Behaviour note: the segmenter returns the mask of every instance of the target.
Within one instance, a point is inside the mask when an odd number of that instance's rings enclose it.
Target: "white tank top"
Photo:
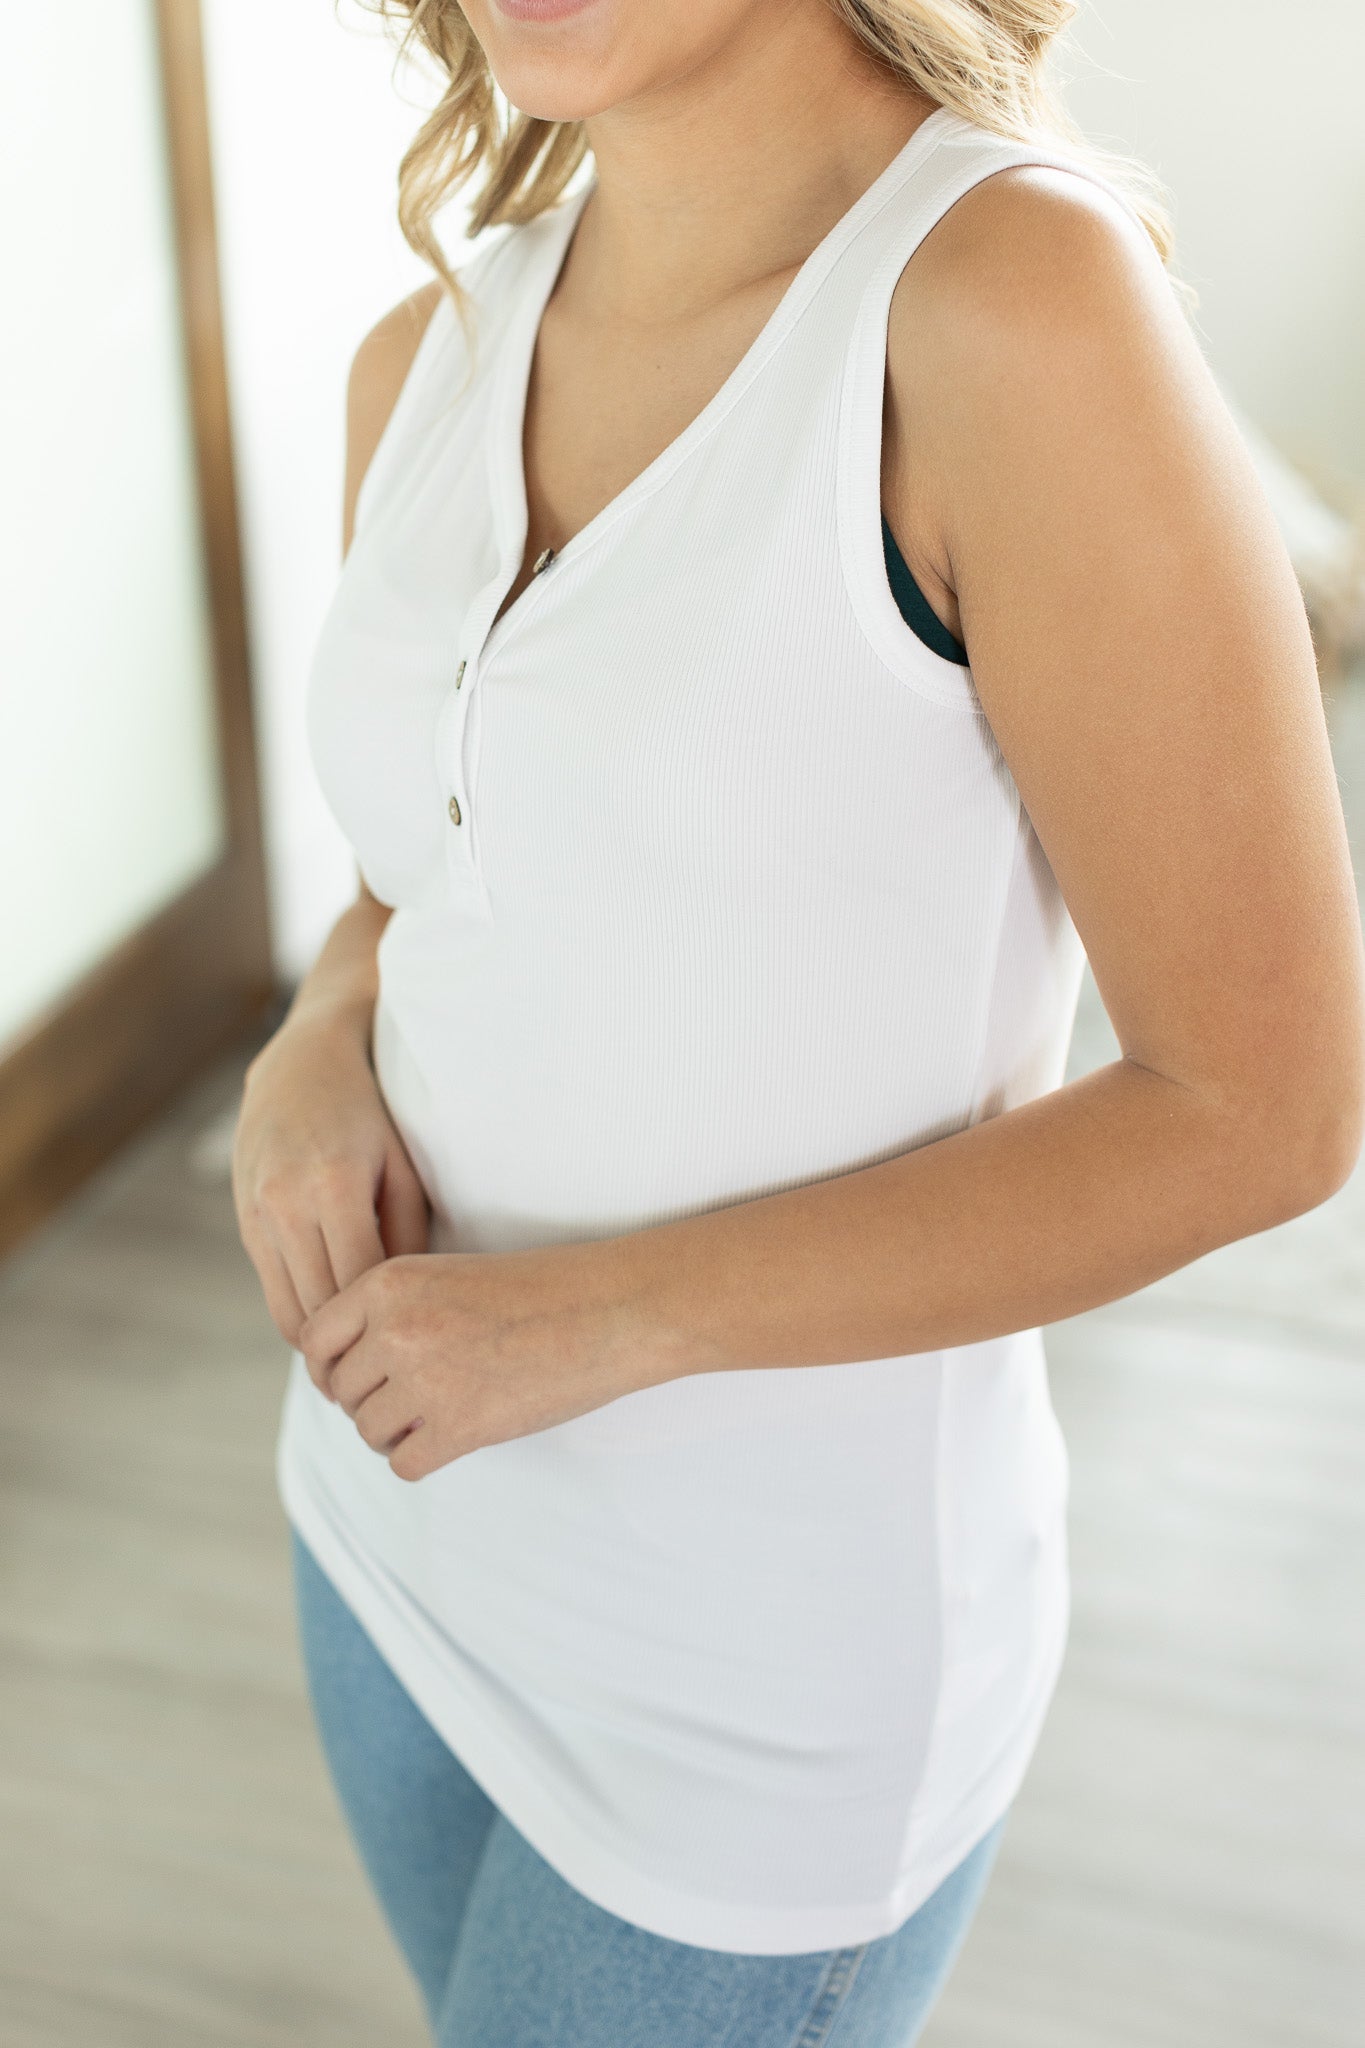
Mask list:
[[[537,324],[590,186],[477,255],[461,274],[478,310],[474,367],[448,300],[433,314],[359,496],[356,531],[315,655],[309,724],[318,774],[371,890],[395,911],[382,937],[375,1049],[379,1084],[435,1205],[433,1248],[489,1252],[603,1237],[850,1171],[958,1131],[1060,1084],[1083,960],[1077,938],[970,677],[913,635],[889,591],[880,528],[880,440],[888,307],[902,266],[947,207],[989,173],[1028,161],[1095,173],[1066,154],[1007,142],[937,111],[813,251],[742,361],[691,425],[572,539],[493,626],[526,541],[521,421]],[[717,1949],[780,1954],[859,1943],[894,1931],[998,1819],[1019,1787],[1058,1675],[1067,1627],[1066,1461],[1036,1330],[896,1359],[689,1376],[402,1483],[293,1362],[278,1459],[286,1511],[421,1709],[516,1827],[583,1894],[645,1930]]]

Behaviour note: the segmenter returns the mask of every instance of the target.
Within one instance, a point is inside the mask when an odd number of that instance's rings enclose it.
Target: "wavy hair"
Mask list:
[[[1126,194],[1168,268],[1172,265],[1174,233],[1165,190],[1150,169],[1134,158],[1097,147],[1080,133],[1044,72],[1049,49],[1077,12],[1077,0],[823,0],[883,69],[941,107],[1006,138],[1055,146],[1088,161]],[[447,83],[438,103],[420,127],[399,166],[398,220],[406,241],[439,275],[463,320],[465,297],[433,229],[434,216],[462,187],[481,175],[466,229],[471,238],[488,226],[526,223],[557,202],[589,149],[582,121],[552,121],[511,110],[504,119],[490,68],[458,0],[359,0],[387,22],[402,22],[399,59],[415,49],[433,59]],[[1175,279],[1189,301],[1191,288]]]

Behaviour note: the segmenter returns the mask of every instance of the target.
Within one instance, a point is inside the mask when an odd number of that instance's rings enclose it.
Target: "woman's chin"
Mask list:
[[[630,82],[621,77],[624,41],[619,23],[613,24],[614,0],[476,0],[465,8],[498,86],[510,105],[525,114],[547,121],[573,122],[598,114],[630,94]]]
[[[603,94],[600,80],[584,81],[581,90],[575,90],[577,80],[565,78],[559,69],[551,80],[544,76],[544,67],[533,73],[530,67],[491,67],[498,87],[512,108],[524,115],[547,122],[572,123],[595,116],[617,102]]]
[[[571,123],[594,117],[619,104],[629,95],[600,63],[587,58],[577,62],[507,60],[489,61],[494,80],[510,106],[521,114],[549,122]]]

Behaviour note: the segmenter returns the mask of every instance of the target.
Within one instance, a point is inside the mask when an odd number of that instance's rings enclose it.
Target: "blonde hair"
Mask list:
[[[1062,146],[1067,153],[1088,160],[1127,195],[1165,264],[1172,264],[1174,232],[1164,190],[1152,172],[1136,159],[1097,147],[1084,137],[1064,109],[1044,71],[1049,49],[1077,12],[1077,0],[824,0],[877,62],[903,84],[970,122],[1010,139]],[[467,221],[471,238],[488,226],[527,223],[558,201],[589,150],[582,121],[548,121],[513,110],[502,119],[490,67],[458,0],[360,0],[386,20],[404,20],[400,56],[414,47],[434,60],[448,84],[399,163],[398,219],[405,239],[437,272],[464,319],[465,299],[433,228],[434,215],[463,185],[484,173]],[[1187,300],[1191,289],[1176,279]]]

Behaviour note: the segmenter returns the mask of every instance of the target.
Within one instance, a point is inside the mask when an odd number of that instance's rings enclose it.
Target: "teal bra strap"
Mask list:
[[[881,523],[888,581],[897,606],[906,622],[920,639],[943,658],[964,666],[969,665],[966,649],[936,615],[911,573],[884,515]]]

